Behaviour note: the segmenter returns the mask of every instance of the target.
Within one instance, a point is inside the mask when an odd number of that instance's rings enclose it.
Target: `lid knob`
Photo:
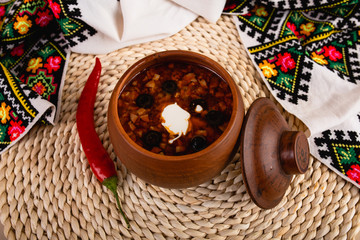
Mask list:
[[[290,175],[297,174],[302,174],[306,172],[308,168],[309,160],[309,147],[307,139],[303,132],[295,131],[285,131],[281,134],[280,143],[280,159],[282,167],[285,172]]]

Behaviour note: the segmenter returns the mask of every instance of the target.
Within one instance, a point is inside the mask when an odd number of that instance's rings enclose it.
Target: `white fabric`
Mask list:
[[[171,0],[186,8],[201,16],[202,16],[209,21],[213,23],[217,23],[216,22],[220,17],[225,6],[226,0]]]
[[[339,125],[351,117],[357,114],[360,108],[360,99],[359,95],[360,91],[360,87],[339,78],[337,74],[331,71],[324,66],[314,63],[311,73],[312,79],[316,79],[316,81],[312,80],[309,84],[308,101],[299,101],[296,107],[291,103],[282,100],[277,97],[276,94],[273,94],[279,103],[289,112],[301,119],[309,129],[312,135],[317,134],[335,126]],[[268,88],[271,89],[270,85],[265,79],[263,75],[261,75]]]
[[[170,36],[176,33],[185,27],[193,21],[200,15],[214,23],[220,16],[226,1],[227,0],[198,0],[194,1],[190,0],[124,0],[118,1],[90,0],[78,0],[78,6],[82,11],[81,19],[98,31],[97,33],[86,41],[72,48],[72,52],[84,53],[103,54],[128,46],[145,42],[156,40]]]

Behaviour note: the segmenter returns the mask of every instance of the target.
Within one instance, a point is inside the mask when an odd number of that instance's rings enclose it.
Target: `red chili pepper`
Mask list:
[[[121,207],[117,191],[117,184],[118,178],[114,163],[103,146],[95,130],[94,119],[94,107],[98,85],[101,73],[101,65],[100,60],[96,57],[96,63],[86,83],[79,100],[76,116],[77,128],[82,146],[91,168],[98,180],[111,191],[112,191],[115,196],[119,209],[126,222],[128,227],[130,226],[128,220]]]

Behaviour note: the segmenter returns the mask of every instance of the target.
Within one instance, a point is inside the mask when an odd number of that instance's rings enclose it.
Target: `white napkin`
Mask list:
[[[226,0],[198,0],[194,1],[188,0],[136,0],[106,1],[106,3],[102,0],[78,0],[78,6],[81,10],[82,16],[79,18],[98,31],[94,36],[90,37],[84,42],[79,44],[71,49],[72,51],[82,53],[104,54],[127,46],[160,39],[173,35],[185,27],[193,21],[200,15],[211,22],[215,22],[220,16],[224,7]]]
[[[216,22],[220,17],[224,8],[226,1],[227,0],[171,0],[174,2],[178,3],[179,5],[184,7],[203,17],[209,21],[213,23],[217,23]]]

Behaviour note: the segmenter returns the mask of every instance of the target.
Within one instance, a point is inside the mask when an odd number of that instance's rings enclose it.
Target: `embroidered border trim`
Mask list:
[[[15,95],[22,105],[27,112],[34,118],[35,118],[36,114],[30,107],[31,106],[26,100],[26,99],[21,93],[19,89],[18,84],[15,83],[15,80],[11,73],[0,63],[0,65],[5,75],[8,80],[9,84],[11,87]]]

